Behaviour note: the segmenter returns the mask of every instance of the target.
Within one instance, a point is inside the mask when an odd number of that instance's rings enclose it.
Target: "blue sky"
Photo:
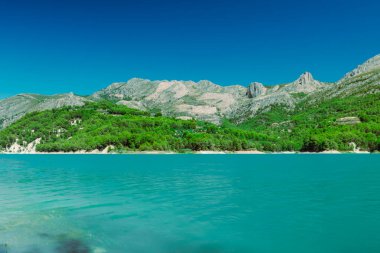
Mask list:
[[[132,78],[195,80],[207,79],[222,85],[237,84],[247,85],[254,80],[268,85],[295,80],[304,71],[311,71],[315,78],[325,81],[335,81],[362,62],[380,52],[380,1],[363,1],[339,0],[297,1],[273,0],[257,1],[193,0],[189,1],[153,0],[117,1],[81,0],[49,1],[37,0],[31,1],[1,0],[0,5],[0,98],[23,92],[50,94],[73,91],[79,94],[89,94],[115,81],[125,81]]]

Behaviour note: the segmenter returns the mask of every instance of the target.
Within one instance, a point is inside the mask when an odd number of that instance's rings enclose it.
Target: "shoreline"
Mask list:
[[[349,154],[377,154],[366,151],[339,151],[335,150],[319,152],[303,152],[291,151],[273,152],[269,152],[253,150],[242,150],[240,151],[199,151],[180,153],[182,152],[166,151],[141,151],[119,152],[113,152],[91,151],[61,152],[0,152],[0,155],[275,155],[324,155]]]

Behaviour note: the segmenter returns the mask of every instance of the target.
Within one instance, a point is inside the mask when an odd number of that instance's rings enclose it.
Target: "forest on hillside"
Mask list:
[[[81,107],[65,107],[58,109],[30,113],[0,132],[0,148],[4,150],[16,142],[21,145],[25,145],[41,137],[41,143],[37,145],[37,151],[44,152],[73,152],[83,150],[89,151],[97,149],[102,150],[112,145],[114,152],[141,151],[163,151],[188,152],[204,150],[222,151],[254,150],[275,152],[286,151],[298,151],[319,152],[327,150],[349,151],[354,147],[349,143],[354,143],[362,150],[367,150],[372,152],[380,150],[380,97],[377,93],[363,97],[356,97],[336,99],[323,102],[318,106],[311,106],[306,103],[300,104],[291,112],[278,107],[274,107],[240,124],[236,124],[232,121],[225,120],[220,126],[205,122],[194,120],[183,120],[162,116],[160,112],[155,111],[147,112],[133,109],[106,101],[89,103]],[[338,124],[339,118],[353,116],[360,118],[360,123],[354,124]]]

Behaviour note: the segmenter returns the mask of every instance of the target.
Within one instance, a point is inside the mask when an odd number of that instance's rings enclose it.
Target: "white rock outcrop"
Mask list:
[[[247,96],[250,98],[254,98],[261,95],[265,95],[267,89],[262,83],[256,82],[252,82],[248,87],[247,92]]]
[[[304,93],[308,94],[321,89],[327,86],[327,84],[316,80],[313,77],[311,73],[307,72],[305,72],[295,81],[289,84],[285,85],[281,88],[279,88],[283,91],[294,93]]]
[[[38,138],[30,143],[23,143],[22,145],[18,143],[18,140],[17,140],[9,147],[5,149],[5,152],[8,153],[36,153],[36,146],[41,143],[41,138]]]

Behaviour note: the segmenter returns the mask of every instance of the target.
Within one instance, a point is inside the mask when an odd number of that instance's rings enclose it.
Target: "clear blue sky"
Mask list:
[[[0,0],[0,97],[26,92],[49,94],[73,91],[79,94],[89,94],[115,81],[125,81],[133,77],[139,77],[151,79],[210,80],[221,85],[238,84],[246,85],[255,80],[268,85],[295,80],[303,71],[310,71],[318,79],[325,81],[335,81],[368,58],[380,53],[380,1],[322,0],[309,1],[305,0],[292,1],[280,0],[202,0],[149,0],[122,1],[112,0],[102,1],[96,0],[35,1]]]

